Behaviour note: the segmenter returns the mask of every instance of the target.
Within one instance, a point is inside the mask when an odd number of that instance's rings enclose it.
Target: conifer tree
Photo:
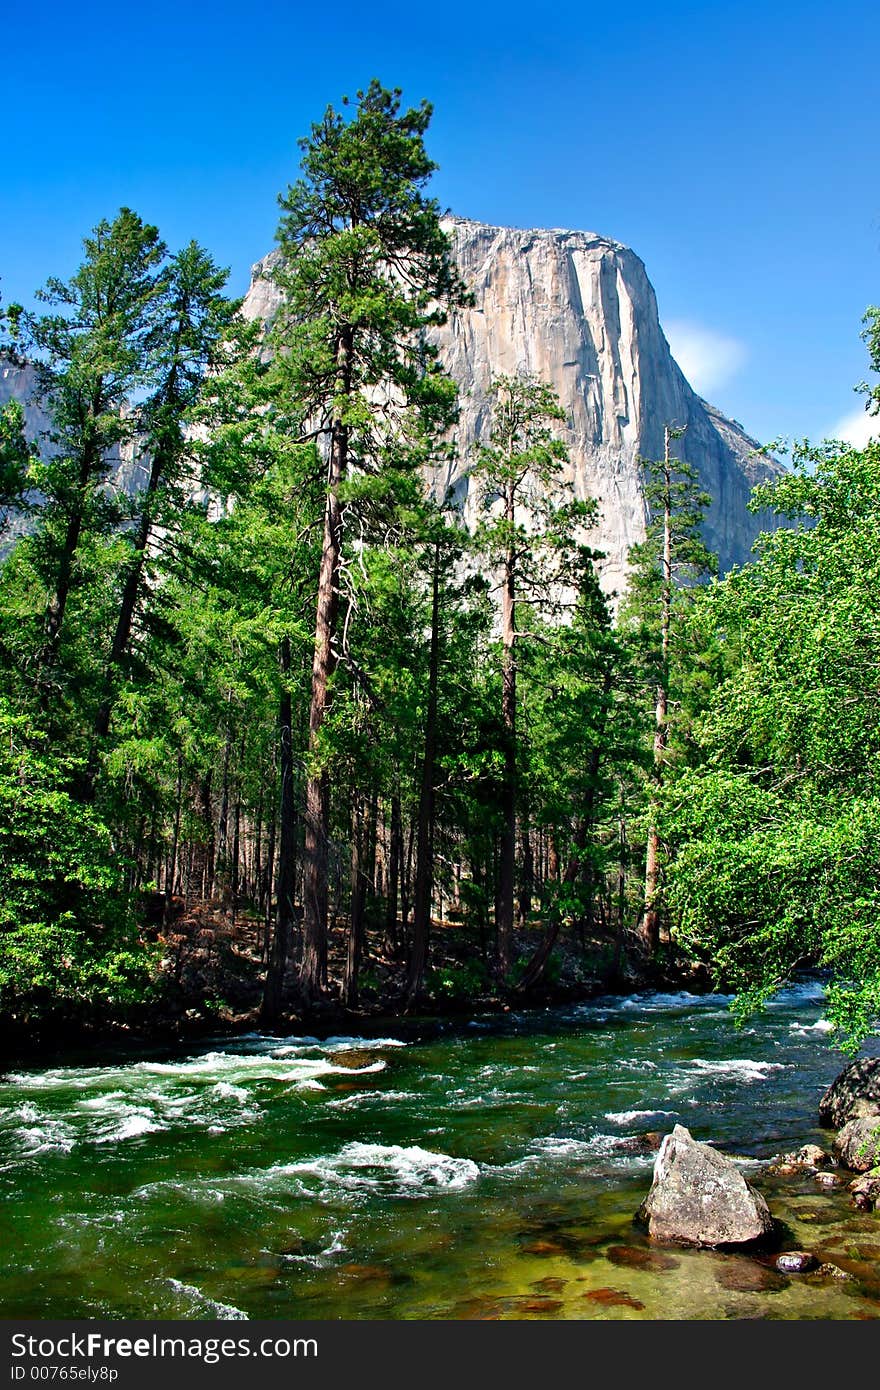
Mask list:
[[[148,379],[148,344],[159,287],[158,268],[166,252],[157,230],[124,207],[112,222],[102,221],[84,241],[85,259],[68,283],[53,277],[39,296],[54,311],[33,318],[29,329],[39,355],[39,375],[53,423],[48,443],[51,452],[34,472],[34,481],[43,498],[38,525],[27,547],[33,571],[45,594],[45,612],[38,660],[40,701],[45,706],[58,691],[57,660],[70,594],[87,575],[77,568],[78,552],[85,534],[109,535],[120,516],[113,494],[104,486],[120,447],[134,436],[137,421],[126,405]]]
[[[129,551],[122,565],[118,612],[105,667],[102,695],[95,721],[95,736],[105,738],[110,725],[114,682],[127,654],[142,592],[149,540],[157,524],[171,525],[194,483],[187,434],[188,415],[198,400],[221,341],[228,350],[224,366],[229,369],[228,357],[233,345],[226,335],[238,306],[223,295],[228,272],[217,267],[207,252],[193,241],[164,266],[152,308],[150,333],[145,344],[149,394],[138,412],[139,437],[138,446],[150,466],[146,487],[134,498],[135,519],[124,537]]]
[[[664,453],[661,461],[642,460],[645,483],[644,492],[648,516],[645,541],[631,548],[630,559],[633,569],[625,616],[638,633],[653,694],[653,753],[646,852],[644,906],[639,935],[646,951],[654,951],[659,941],[660,907],[660,847],[656,806],[668,755],[671,690],[684,656],[677,643],[676,613],[697,581],[717,571],[717,559],[702,541],[701,529],[710,497],[700,489],[698,475],[690,464],[672,455],[672,444],[683,437],[685,430],[668,425],[664,429]]]
[[[560,490],[562,466],[568,450],[556,431],[565,416],[551,387],[528,376],[499,377],[493,385],[489,440],[480,446],[472,473],[483,518],[477,541],[499,573],[501,597],[502,688],[501,710],[504,738],[500,807],[502,820],[496,918],[498,965],[502,977],[510,970],[514,913],[516,837],[518,803],[517,672],[517,604],[527,604],[549,611],[558,600],[558,587],[563,578],[558,560],[572,549],[572,527],[589,523],[594,514],[587,503],[563,502]]]
[[[329,775],[323,763],[322,736],[339,649],[340,567],[346,528],[357,499],[346,493],[347,479],[415,467],[426,458],[429,440],[450,423],[455,393],[425,342],[424,329],[442,321],[444,306],[461,294],[436,204],[422,191],[435,167],[425,151],[424,138],[432,112],[428,103],[402,111],[399,90],[387,91],[375,80],[359,94],[352,118],[329,108],[302,143],[302,176],[281,199],[283,214],[278,233],[280,259],[273,275],[285,297],[271,336],[280,388],[300,411],[302,436],[318,438],[327,458],[324,529],[318,585],[309,728],[309,771],[306,794],[303,952],[299,979],[304,997],[314,997],[325,985],[330,805]]]

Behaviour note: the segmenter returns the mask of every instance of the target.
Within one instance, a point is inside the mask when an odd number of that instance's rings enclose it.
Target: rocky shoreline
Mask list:
[[[660,1140],[650,1190],[633,1219],[657,1243],[751,1254],[764,1265],[770,1261],[780,1274],[812,1274],[845,1280],[853,1276],[808,1250],[787,1248],[786,1227],[774,1217],[764,1195],[744,1177],[742,1161],[726,1156],[711,1145],[695,1140],[685,1127],[677,1124],[668,1135],[644,1135],[645,1142]],[[829,1151],[810,1143],[794,1152],[778,1156],[763,1167],[763,1173],[778,1179],[812,1177],[821,1188],[832,1189],[848,1185],[851,1206],[862,1212],[876,1212],[880,1206],[880,1058],[861,1058],[845,1068],[823,1094],[819,1107],[820,1125],[835,1132]]]

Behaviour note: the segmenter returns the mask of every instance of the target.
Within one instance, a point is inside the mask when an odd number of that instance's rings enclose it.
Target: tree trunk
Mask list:
[[[100,454],[93,437],[88,437],[81,451],[78,479],[73,507],[68,519],[64,542],[58,562],[55,590],[48,605],[45,626],[48,648],[48,665],[54,661],[58,640],[63,623],[73,577],[73,563],[83,527],[86,494],[100,460]],[[102,379],[97,386],[90,404],[89,419],[92,426],[104,407],[103,383]]]
[[[356,1008],[358,1001],[358,979],[363,946],[364,920],[367,881],[364,871],[364,830],[361,798],[355,793],[353,798],[352,823],[350,920],[347,947],[343,992],[344,1001],[348,1008]]]
[[[266,1026],[274,1027],[281,1015],[283,988],[295,911],[294,904],[297,832],[293,772],[292,705],[288,681],[291,667],[290,639],[286,636],[281,643],[280,658],[283,686],[279,707],[278,731],[280,778],[280,838],[277,880],[277,905],[275,931],[269,948],[261,1018]]]
[[[399,944],[397,923],[402,849],[401,806],[399,793],[396,789],[391,798],[391,807],[386,922],[385,930],[386,942],[386,951],[390,954],[396,954]]]
[[[661,602],[661,664],[655,703],[655,731],[653,745],[653,771],[655,787],[661,784],[668,737],[669,649],[672,594],[671,515],[671,486],[670,429],[667,425],[665,429],[664,450],[664,519]],[[647,836],[644,911],[639,936],[646,950],[653,953],[659,942],[660,843],[656,823],[656,800],[652,796],[651,823]]]
[[[300,972],[300,987],[306,1000],[314,999],[324,989],[326,978],[330,789],[327,773],[314,765],[319,755],[320,734],[330,703],[330,681],[337,661],[334,649],[338,607],[338,575],[341,545],[342,514],[339,492],[347,472],[348,428],[337,416],[332,426],[323,545],[319,576],[309,724],[309,773],[306,790],[303,951]],[[348,328],[339,335],[337,358],[339,396],[347,397],[351,388],[352,329]]]
[[[130,562],[121,594],[119,611],[103,680],[104,692],[94,724],[95,740],[102,740],[109,731],[112,710],[113,686],[116,674],[129,646],[138,602],[148,542],[152,525],[152,506],[166,467],[166,452],[159,446],[153,456],[150,475],[143,497],[142,510],[133,542],[134,554]],[[94,780],[97,769],[94,760],[90,772],[90,781]]]
[[[433,571],[431,631],[429,662],[429,681],[418,819],[417,862],[412,944],[407,981],[407,996],[410,1003],[416,999],[422,988],[427,960],[433,876],[435,780],[439,655],[440,541],[435,544]]]
[[[502,588],[502,634],[503,656],[502,683],[502,719],[504,734],[504,768],[500,799],[502,819],[499,853],[499,871],[496,916],[496,928],[499,972],[503,980],[510,969],[513,933],[516,827],[516,689],[515,636],[515,555],[510,544],[505,561]],[[507,490],[506,517],[512,530],[514,522],[514,489],[511,483]]]
[[[526,924],[531,913],[535,874],[534,858],[531,840],[529,807],[524,803],[522,811],[520,829],[522,852],[522,873],[519,898],[519,916],[522,924]]]
[[[625,916],[626,863],[627,849],[627,830],[625,818],[625,804],[622,794],[618,826],[617,908],[617,915],[614,956],[612,966],[612,977],[614,981],[620,980],[624,948]]]
[[[172,902],[178,857],[182,806],[183,754],[177,753],[177,769],[175,815],[172,844],[168,869],[166,874],[164,920],[166,925],[170,921]]]

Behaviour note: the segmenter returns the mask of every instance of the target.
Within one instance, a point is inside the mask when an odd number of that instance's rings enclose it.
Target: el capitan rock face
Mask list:
[[[475,441],[485,436],[489,420],[489,387],[493,376],[525,370],[553,384],[566,415],[574,495],[598,499],[602,518],[588,539],[607,556],[600,569],[606,592],[621,591],[626,580],[628,547],[644,537],[645,509],[638,458],[662,455],[664,424],[687,425],[687,432],[675,448],[697,468],[703,486],[713,499],[706,526],[707,543],[718,553],[722,570],[747,560],[754,537],[768,522],[746,511],[752,485],[781,471],[776,463],[753,457],[757,443],[694,393],[675,362],[660,326],[655,295],[640,258],[621,244],[589,232],[501,228],[452,217],[444,221],[462,277],[474,297],[474,307],[458,311],[435,334],[445,367],[459,384],[461,413],[457,431],[457,459],[445,481],[466,498],[468,465]],[[257,263],[244,310],[249,317],[270,318],[277,303],[277,290],[263,275],[273,258]]]

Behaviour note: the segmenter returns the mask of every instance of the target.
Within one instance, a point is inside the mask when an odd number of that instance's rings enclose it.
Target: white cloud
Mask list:
[[[688,320],[674,320],[663,326],[674,357],[688,381],[699,394],[705,396],[723,386],[741,369],[747,358],[747,349],[740,340]]]
[[[880,417],[870,414],[862,407],[840,418],[833,427],[826,431],[825,437],[842,440],[858,449],[863,449],[870,439],[880,437]]]

